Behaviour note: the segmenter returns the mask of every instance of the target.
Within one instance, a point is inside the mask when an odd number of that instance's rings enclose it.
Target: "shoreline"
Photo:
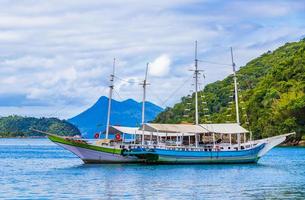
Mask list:
[[[46,136],[34,136],[24,137],[18,136],[20,137],[0,137],[0,139],[43,139],[48,137]]]
[[[285,143],[278,145],[281,147],[305,147],[305,140],[301,140],[301,142],[300,140],[298,144],[293,143],[289,142],[291,143]]]

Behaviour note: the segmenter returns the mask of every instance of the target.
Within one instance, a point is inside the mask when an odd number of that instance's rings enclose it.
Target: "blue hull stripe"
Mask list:
[[[157,156],[156,159],[148,160],[148,162],[159,163],[189,163],[244,163],[257,162],[259,158],[258,153],[264,148],[265,144],[262,144],[248,150],[228,151],[196,151],[174,150],[169,150],[157,148],[153,149],[153,151],[143,151],[143,155],[147,154]]]
[[[157,149],[159,148],[154,149],[154,153],[160,156],[164,156],[183,157],[241,157],[256,156],[261,149],[266,145],[262,144],[250,150],[229,151],[185,151],[173,150]]]

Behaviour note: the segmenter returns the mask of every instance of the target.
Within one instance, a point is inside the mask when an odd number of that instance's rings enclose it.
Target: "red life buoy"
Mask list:
[[[117,140],[120,140],[121,138],[121,136],[118,132],[115,136],[116,141]]]
[[[95,139],[98,139],[99,137],[99,133],[96,133],[94,136]]]

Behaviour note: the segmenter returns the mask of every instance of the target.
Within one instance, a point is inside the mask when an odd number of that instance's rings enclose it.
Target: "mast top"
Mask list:
[[[149,63],[147,63],[146,66],[145,79],[144,80],[145,84],[146,84],[148,72],[148,69]]]
[[[110,125],[111,109],[111,104],[113,91],[114,85],[115,69],[115,57],[113,60],[113,70],[111,75],[110,76],[110,83],[109,90],[108,105],[107,120],[106,129],[106,133],[105,138],[108,139]]]
[[[234,64],[233,53],[233,49],[234,48],[230,47],[231,53],[231,58],[233,70],[234,73],[236,73],[236,67],[235,69],[236,65],[235,62]]]
[[[113,67],[112,74],[109,76],[111,77],[110,80],[111,84],[110,82],[110,87],[113,87],[114,86],[113,81],[114,83],[115,69],[116,60],[114,57],[113,62]]]
[[[197,39],[195,42],[195,66],[197,70],[198,65],[197,52]]]
[[[142,84],[140,85],[143,85],[143,93],[142,108],[142,122],[141,120],[143,128],[142,133],[142,144],[143,146],[145,142],[144,139],[144,131],[145,115],[145,108],[146,94],[147,78],[148,73],[148,69],[149,63],[147,63],[146,67],[145,78]]]

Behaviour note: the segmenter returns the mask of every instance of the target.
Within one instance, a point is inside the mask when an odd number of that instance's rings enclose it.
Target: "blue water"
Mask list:
[[[194,199],[305,199],[305,148],[275,148],[256,164],[236,165],[155,165],[152,166],[131,164],[127,165],[85,165],[71,153],[57,146],[45,139],[0,139],[0,199],[60,199],[64,198],[77,199]]]

